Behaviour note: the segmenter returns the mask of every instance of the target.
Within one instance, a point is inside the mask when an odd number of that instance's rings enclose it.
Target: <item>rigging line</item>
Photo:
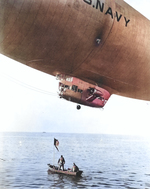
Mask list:
[[[42,93],[49,95],[56,95],[56,94],[51,92],[42,90],[38,88],[32,86],[22,82],[12,77],[5,74],[3,74],[3,75],[13,82],[14,82],[22,86],[23,87],[36,91]]]
[[[58,96],[56,91],[56,93],[51,93],[53,92],[43,90],[32,86],[25,83],[16,79],[11,76],[1,72],[0,71],[1,75],[2,75],[6,78],[10,80],[10,81],[20,85],[23,87],[33,90],[37,92],[38,92],[49,95],[54,96]]]

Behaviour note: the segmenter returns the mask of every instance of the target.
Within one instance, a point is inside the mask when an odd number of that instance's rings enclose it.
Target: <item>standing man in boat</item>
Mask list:
[[[62,154],[58,161],[58,163],[60,167],[61,170],[61,166],[63,171],[64,171],[64,168],[65,160],[63,156]]]

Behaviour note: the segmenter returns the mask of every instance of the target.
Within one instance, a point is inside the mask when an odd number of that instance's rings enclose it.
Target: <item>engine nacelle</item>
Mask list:
[[[59,85],[59,94],[60,98],[63,98],[70,101],[80,104],[92,107],[104,107],[104,106],[109,98],[110,97],[110,93],[106,90],[102,88],[84,81],[77,78],[60,74],[56,77],[60,80]]]

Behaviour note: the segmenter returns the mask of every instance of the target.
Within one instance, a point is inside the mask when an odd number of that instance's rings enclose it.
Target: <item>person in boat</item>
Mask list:
[[[79,170],[78,166],[74,163],[73,164],[72,171],[74,172],[78,172]]]
[[[59,167],[61,170],[61,167],[64,172],[64,168],[65,160],[62,154],[58,161]]]

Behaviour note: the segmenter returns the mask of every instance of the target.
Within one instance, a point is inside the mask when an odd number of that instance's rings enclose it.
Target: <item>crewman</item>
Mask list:
[[[74,163],[73,164],[72,171],[74,172],[78,172],[79,170],[78,166]]]
[[[61,170],[61,167],[64,172],[64,168],[65,160],[62,154],[58,161],[59,167]]]

